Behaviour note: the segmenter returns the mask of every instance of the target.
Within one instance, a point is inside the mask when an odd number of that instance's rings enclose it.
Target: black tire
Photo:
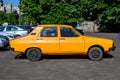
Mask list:
[[[22,37],[20,35],[16,35],[15,38]]]
[[[26,54],[29,61],[39,61],[41,59],[42,55],[41,51],[39,49],[35,48],[29,48],[31,49],[27,50]]]
[[[90,49],[88,53],[88,56],[90,60],[96,61],[101,60],[103,56],[103,52],[101,48],[97,47],[94,47],[90,48]]]

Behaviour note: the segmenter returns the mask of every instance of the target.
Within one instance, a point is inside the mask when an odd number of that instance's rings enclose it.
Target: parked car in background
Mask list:
[[[84,35],[84,34],[83,30],[79,29],[78,29],[74,28],[83,35]]]
[[[38,25],[31,25],[31,28],[33,29]]]
[[[7,34],[8,33],[0,33],[0,35],[2,35],[8,37],[9,39],[10,40],[15,38],[15,35],[11,33]]]
[[[0,33],[0,49],[7,49],[9,46],[9,40],[8,36],[2,35]]]
[[[83,54],[81,55],[86,55],[92,60],[101,60],[103,56],[104,53],[105,55],[108,51],[113,50],[115,49],[114,42],[113,40],[109,39],[94,37],[82,35],[71,26],[67,25],[38,25],[29,35],[22,37],[11,40],[10,41],[10,46],[13,51],[17,54],[25,54],[30,61],[36,61],[41,59],[42,55],[78,55]],[[26,46],[23,46],[24,45]]]
[[[21,27],[13,25],[7,25],[9,26],[4,27],[6,26],[1,26],[0,29],[0,33],[11,34],[13,34],[17,37],[24,36],[30,33],[30,30],[27,30]]]
[[[30,31],[27,33],[29,33],[34,29],[29,25],[20,25],[18,26],[24,29]]]

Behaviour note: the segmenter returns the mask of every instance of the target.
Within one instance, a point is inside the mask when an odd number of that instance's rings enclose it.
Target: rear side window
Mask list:
[[[0,31],[4,31],[4,28],[6,27],[0,27]]]
[[[7,27],[6,31],[18,31],[18,28],[14,27]]]
[[[41,35],[39,36],[44,37],[57,37],[57,27],[44,27],[42,30]]]

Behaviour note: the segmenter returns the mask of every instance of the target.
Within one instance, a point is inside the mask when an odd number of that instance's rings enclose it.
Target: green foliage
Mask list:
[[[120,31],[120,0],[20,0],[20,4],[19,6],[21,10],[23,13],[21,16],[21,23],[24,24],[33,24],[37,23],[46,24],[73,24],[79,21],[80,22],[82,22],[84,20],[97,21],[95,20],[100,21],[101,26],[100,29],[104,30],[102,31],[116,32],[117,30]],[[15,11],[11,13],[6,13],[2,11],[0,11],[0,24],[2,24],[5,22],[7,22],[13,24],[18,24],[18,19],[19,17],[16,11]]]
[[[47,0],[49,1],[45,0],[36,0],[38,1],[31,0],[27,1],[29,0],[22,0],[21,3],[20,7],[21,7],[22,12],[25,13],[27,12],[33,19],[34,17],[34,21],[35,19],[37,23],[47,24],[58,23],[66,23],[77,22],[78,19],[80,22],[81,18],[81,14],[80,16],[81,10],[81,6],[80,8],[81,3],[79,2],[77,1],[79,0],[70,0],[72,1],[64,0]]]
[[[5,16],[6,13],[2,11],[0,11],[0,24],[2,24],[7,21],[5,21],[6,19],[6,14]]]
[[[83,12],[83,16],[85,20],[89,20],[93,21],[98,20],[101,22],[101,26],[100,29],[104,30],[102,31],[113,32],[117,32],[117,30],[120,31],[120,27],[119,29],[120,25],[120,7],[119,3],[120,5],[120,0],[85,0],[87,1],[83,1],[83,8],[84,8]],[[93,14],[90,14],[91,13]]]
[[[0,11],[0,25],[1,25],[6,22],[10,23],[11,24],[18,24],[18,15],[16,11],[14,11],[11,13],[6,13],[2,11]]]
[[[112,1],[114,0],[109,0],[111,1],[105,1],[103,2],[107,5],[104,11],[98,15],[98,16],[102,23],[101,25],[101,29],[103,26],[107,26],[106,27],[107,30],[105,31],[114,32],[119,32],[120,30],[120,4],[119,6],[120,2],[120,1],[116,0]]]
[[[11,12],[13,13],[7,13],[6,17],[7,15],[7,20],[5,20],[9,23],[14,24],[18,24],[18,15],[16,11]]]

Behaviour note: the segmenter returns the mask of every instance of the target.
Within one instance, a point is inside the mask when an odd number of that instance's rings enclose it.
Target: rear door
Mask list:
[[[18,31],[18,28],[10,26],[7,26],[6,29],[5,33],[6,32],[7,33],[16,34],[16,31]]]
[[[83,52],[84,48],[84,39],[78,34],[74,31],[75,30],[69,27],[60,26],[60,51],[64,53],[69,53],[67,54],[72,53],[76,53],[74,54],[78,53]]]

